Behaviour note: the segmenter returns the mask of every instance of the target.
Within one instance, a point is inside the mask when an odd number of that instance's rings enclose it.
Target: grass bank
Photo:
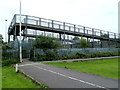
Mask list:
[[[106,59],[102,60],[91,61],[79,62],[55,62],[43,63],[46,64],[56,66],[57,66],[70,69],[78,71],[85,72],[98,75],[105,77],[115,78],[119,79],[118,78],[120,79],[120,77],[118,77],[118,59]]]
[[[40,86],[35,84],[30,80],[26,78],[18,73],[15,73],[15,69],[13,67],[9,66],[4,66],[6,67],[2,67],[2,88],[41,88],[44,86]]]

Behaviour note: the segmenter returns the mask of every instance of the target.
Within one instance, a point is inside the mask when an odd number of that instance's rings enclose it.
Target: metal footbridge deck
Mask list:
[[[96,39],[101,40],[111,41],[120,42],[120,35],[116,33],[111,32],[98,29],[87,27],[79,25],[72,24],[64,22],[60,22],[60,21],[53,20],[42,18],[37,17],[33,16],[26,15],[22,15],[21,17],[22,21],[21,20],[22,25],[21,23],[22,31],[22,36],[31,37],[35,37],[38,35],[36,34],[37,35],[29,34],[27,33],[27,29],[32,29],[38,31],[44,31],[58,33],[60,34],[60,38],[61,38],[61,34],[71,35],[76,36],[80,36],[88,38]],[[20,22],[19,20],[20,16],[19,14],[15,14],[9,27],[8,32],[9,37],[11,36],[9,35],[19,36],[19,22]],[[9,40],[10,42],[10,37]]]

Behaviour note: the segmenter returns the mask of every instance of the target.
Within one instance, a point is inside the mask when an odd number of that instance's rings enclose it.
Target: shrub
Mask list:
[[[69,57],[69,56],[65,54],[63,55],[62,55],[61,59],[64,60],[68,59]]]
[[[47,51],[46,54],[46,60],[49,61],[55,60],[58,59],[58,56],[56,52],[52,51]]]
[[[37,60],[35,61],[45,61],[46,59],[46,55],[44,54],[45,55],[37,54],[37,59],[36,57]]]
[[[27,56],[26,52],[27,54],[27,51],[26,50],[22,50],[22,54],[23,58],[26,58]]]
[[[44,54],[40,55],[41,54],[37,54],[35,59],[32,60],[37,61],[46,61],[59,60],[75,59],[88,58],[104,57],[114,56],[118,56],[118,52],[95,52],[90,54],[86,54],[81,52],[79,52],[73,55],[70,55],[70,56],[64,53],[62,56],[59,56],[56,51],[53,51],[47,50]],[[33,52],[32,53],[33,55]]]
[[[30,51],[30,60],[33,60],[34,58],[34,51],[33,47]]]
[[[5,59],[7,60],[2,60],[2,66],[10,66],[8,65],[19,63],[19,60],[17,59]]]
[[[79,58],[86,58],[87,56],[87,54],[83,53],[76,53],[76,57]]]
[[[50,50],[46,51],[44,54],[38,54],[37,53],[36,58],[33,58],[30,60],[35,61],[49,61],[56,60],[60,59],[57,54],[56,52],[52,51],[48,51]]]

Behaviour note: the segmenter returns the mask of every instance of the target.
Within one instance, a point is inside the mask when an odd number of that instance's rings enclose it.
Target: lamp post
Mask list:
[[[22,62],[22,48],[21,35],[21,0],[20,1],[20,26],[19,24],[20,28],[19,26],[20,32],[20,39],[19,43],[20,47],[20,62]]]
[[[5,19],[5,42],[7,42],[7,19]]]

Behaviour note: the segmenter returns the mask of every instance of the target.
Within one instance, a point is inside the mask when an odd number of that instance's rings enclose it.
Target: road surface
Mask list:
[[[51,88],[101,88],[103,90],[114,90],[110,88],[118,88],[118,80],[116,79],[109,78],[103,77],[99,77],[101,76],[85,73],[81,72],[59,67],[47,65],[39,63],[32,63],[26,62],[28,63],[24,63],[20,65],[19,64],[19,69],[23,71],[23,72],[27,74],[36,80],[46,85]],[[117,90],[119,89],[114,89]]]

